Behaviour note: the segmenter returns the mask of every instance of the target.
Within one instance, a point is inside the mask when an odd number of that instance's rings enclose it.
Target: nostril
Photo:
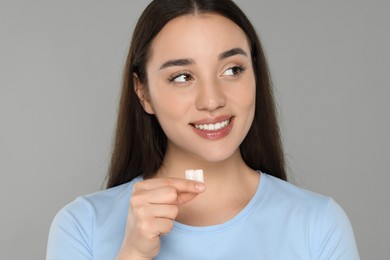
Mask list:
[[[212,81],[214,82],[209,82],[206,84],[199,84],[197,90],[198,91],[197,96],[196,105],[197,109],[202,110],[213,111],[221,107],[224,107],[226,102],[225,93],[223,92],[223,88],[219,85],[218,84],[220,83]]]
[[[225,106],[225,98],[221,96],[222,97],[217,97],[198,99],[196,105],[196,107],[200,110],[205,110],[212,111]]]

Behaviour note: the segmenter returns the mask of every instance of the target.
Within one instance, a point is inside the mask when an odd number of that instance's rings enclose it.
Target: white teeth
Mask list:
[[[220,122],[219,122],[215,124],[199,124],[201,125],[195,124],[195,128],[202,130],[206,130],[211,131],[219,130],[226,127],[229,124],[230,120],[231,119],[227,119],[227,120]]]

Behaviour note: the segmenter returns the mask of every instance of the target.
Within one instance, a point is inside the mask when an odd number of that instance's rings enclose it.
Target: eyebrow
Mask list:
[[[226,51],[222,53],[218,56],[218,59],[221,60],[228,58],[235,55],[242,55],[247,57],[249,55],[241,48],[233,48],[233,49]]]
[[[192,59],[187,59],[185,58],[183,59],[169,60],[162,64],[160,68],[160,70],[164,69],[168,67],[179,66],[186,66],[190,65],[195,64],[195,61]],[[241,48],[235,48],[231,49],[221,53],[222,54],[218,55],[218,60],[222,60],[230,57],[236,55],[242,55],[247,57],[248,56],[246,52]]]
[[[164,63],[160,68],[160,70],[161,70],[168,67],[177,66],[186,66],[190,65],[195,64],[195,61],[192,59],[178,59],[176,60],[170,60]]]

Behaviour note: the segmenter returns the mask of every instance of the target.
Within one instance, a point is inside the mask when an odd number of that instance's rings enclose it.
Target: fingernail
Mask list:
[[[205,185],[202,183],[196,183],[195,185],[195,189],[199,191],[204,191],[205,189]]]

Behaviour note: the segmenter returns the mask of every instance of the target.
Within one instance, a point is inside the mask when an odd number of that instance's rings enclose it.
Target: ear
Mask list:
[[[147,90],[144,84],[143,85],[139,79],[137,74],[133,73],[134,82],[134,90],[138,97],[142,106],[147,114],[155,114],[153,107],[150,101],[149,94],[148,96]]]

